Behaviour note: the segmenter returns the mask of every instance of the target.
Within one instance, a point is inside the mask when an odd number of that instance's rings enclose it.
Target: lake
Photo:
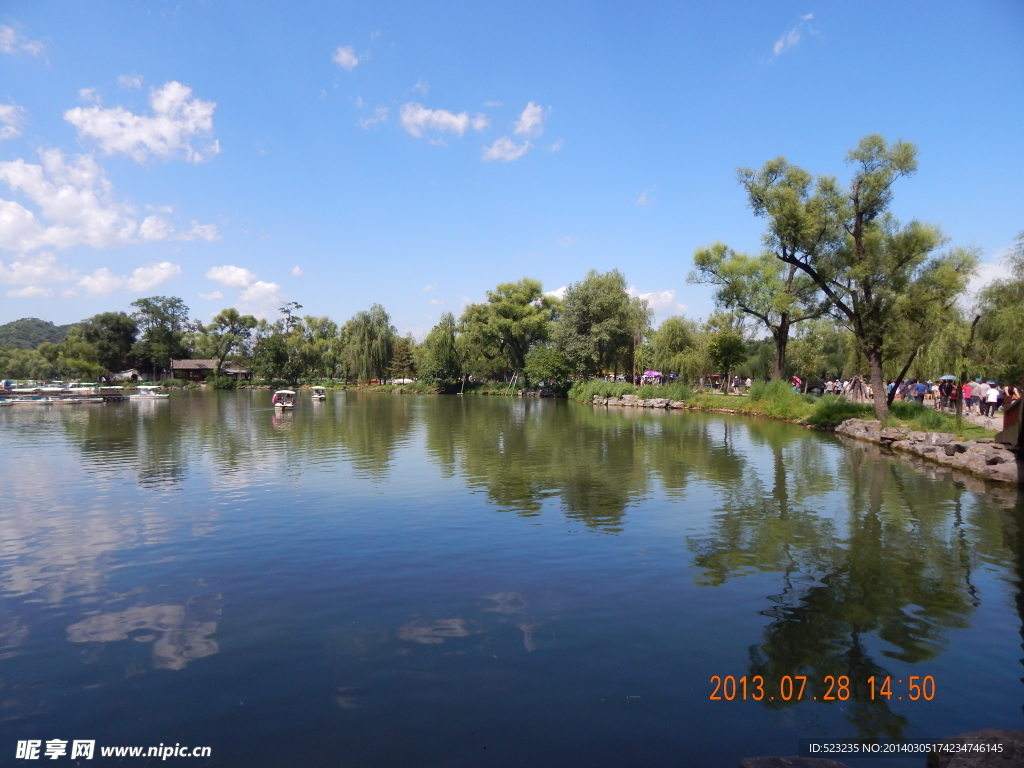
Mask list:
[[[1016,491],[987,492],[916,470],[909,464],[791,424],[691,412],[595,408],[561,400],[335,393],[317,405],[303,392],[295,412],[275,414],[267,391],[176,393],[167,402],[0,408],[0,711],[6,764],[18,740],[85,739],[106,745],[209,745],[211,758],[167,760],[172,763],[231,766],[736,766],[745,755],[796,754],[800,737],[946,737],[982,727],[1021,727],[1021,533],[1024,505]],[[803,700],[786,699],[786,677],[807,676]],[[919,760],[857,760],[854,765],[924,765]]]

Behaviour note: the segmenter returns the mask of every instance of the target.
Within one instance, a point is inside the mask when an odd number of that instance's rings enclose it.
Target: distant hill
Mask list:
[[[11,348],[34,349],[44,342],[55,343],[61,341],[75,324],[58,326],[52,323],[35,318],[24,318],[0,326],[0,348]]]

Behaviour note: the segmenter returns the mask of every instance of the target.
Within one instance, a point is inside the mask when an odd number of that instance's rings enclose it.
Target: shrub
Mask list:
[[[229,376],[213,376],[206,379],[206,384],[214,389],[221,390],[232,390],[236,388],[237,382]]]
[[[602,379],[587,379],[574,382],[568,392],[568,398],[582,402],[591,402],[595,395],[601,397],[619,397],[623,395],[636,393],[637,388],[630,384],[621,382],[609,382]]]

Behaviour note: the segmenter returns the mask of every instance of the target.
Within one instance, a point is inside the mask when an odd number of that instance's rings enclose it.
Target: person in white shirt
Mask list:
[[[977,384],[977,395],[979,399],[979,411],[982,416],[988,416],[989,407],[987,399],[987,394],[990,388],[988,383],[984,381]]]
[[[986,398],[988,406],[989,416],[993,417],[998,407],[1000,391],[999,386],[990,386],[986,395]]]

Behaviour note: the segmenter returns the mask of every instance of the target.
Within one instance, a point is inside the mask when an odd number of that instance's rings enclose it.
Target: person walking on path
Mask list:
[[[999,406],[999,404],[1001,393],[1000,388],[992,382],[989,387],[986,397],[986,399],[988,406],[988,417],[993,418]]]
[[[989,388],[988,382],[980,381],[977,385],[976,389],[979,400],[979,412],[983,417],[987,417],[989,408],[987,396]]]
[[[972,399],[972,394],[973,390],[971,381],[967,380],[962,386],[962,393],[964,408],[969,415],[971,413]]]
[[[927,389],[927,385],[918,380],[914,388],[914,397],[917,403],[921,404],[923,406]]]

